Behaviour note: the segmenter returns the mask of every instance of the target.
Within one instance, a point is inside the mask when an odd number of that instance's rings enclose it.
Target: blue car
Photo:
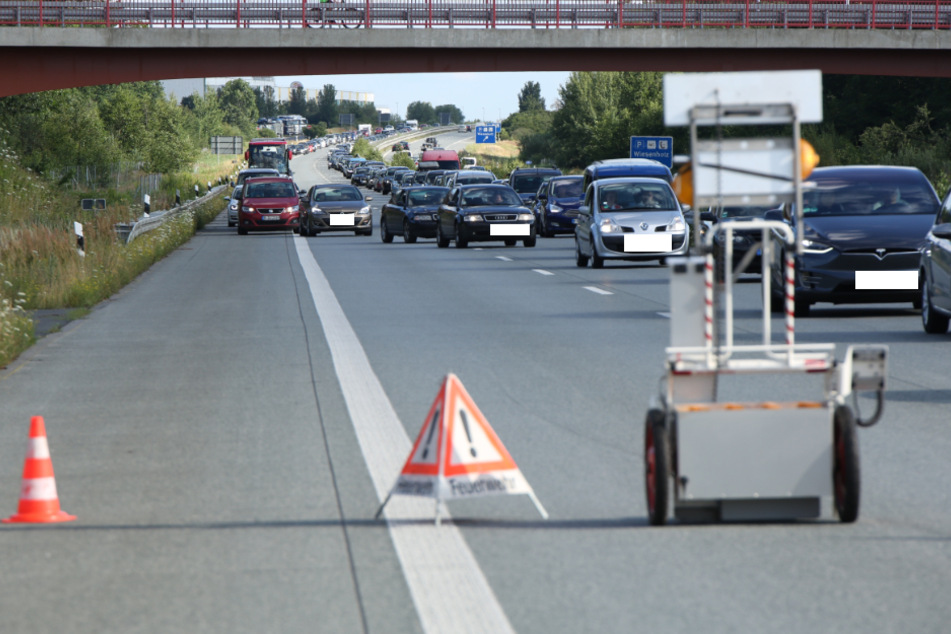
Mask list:
[[[544,237],[551,237],[557,234],[573,234],[578,216],[578,209],[581,205],[584,193],[582,175],[574,176],[559,176],[553,177],[542,185],[537,192],[533,211],[535,215],[538,234]]]

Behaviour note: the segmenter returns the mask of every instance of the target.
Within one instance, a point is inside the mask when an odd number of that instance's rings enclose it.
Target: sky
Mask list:
[[[374,93],[375,106],[387,109],[405,119],[406,107],[414,101],[428,102],[434,107],[447,104],[457,105],[468,121],[497,121],[518,110],[518,96],[526,82],[533,81],[539,83],[546,107],[550,109],[558,98],[559,88],[567,82],[570,72],[518,72],[500,73],[479,72],[475,73],[424,73],[361,75],[293,76],[274,77],[278,87],[289,86],[294,81],[299,81],[307,91],[319,91],[325,84],[332,84],[338,92],[345,91]]]

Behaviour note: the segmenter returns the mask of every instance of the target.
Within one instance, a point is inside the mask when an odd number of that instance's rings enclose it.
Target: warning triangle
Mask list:
[[[380,508],[379,514],[393,494],[432,497],[439,503],[445,500],[489,495],[528,494],[541,514],[547,518],[531,487],[494,431],[458,378],[450,372],[443,381],[395,485]]]

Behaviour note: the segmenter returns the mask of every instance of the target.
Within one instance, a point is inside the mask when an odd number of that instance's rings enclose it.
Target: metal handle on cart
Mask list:
[[[840,381],[839,394],[844,398],[852,393],[856,424],[862,427],[870,427],[878,422],[883,412],[886,377],[888,345],[873,345],[849,346],[839,376]],[[876,409],[871,418],[864,419],[859,415],[857,393],[861,391],[876,391]]]

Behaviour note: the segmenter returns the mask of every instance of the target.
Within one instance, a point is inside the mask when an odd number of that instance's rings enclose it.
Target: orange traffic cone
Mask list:
[[[45,429],[44,419],[40,416],[33,416],[31,422],[29,442],[24,466],[21,492],[19,502],[18,513],[1,521],[5,523],[47,523],[71,521],[77,518],[61,510],[56,488],[54,474]]]

